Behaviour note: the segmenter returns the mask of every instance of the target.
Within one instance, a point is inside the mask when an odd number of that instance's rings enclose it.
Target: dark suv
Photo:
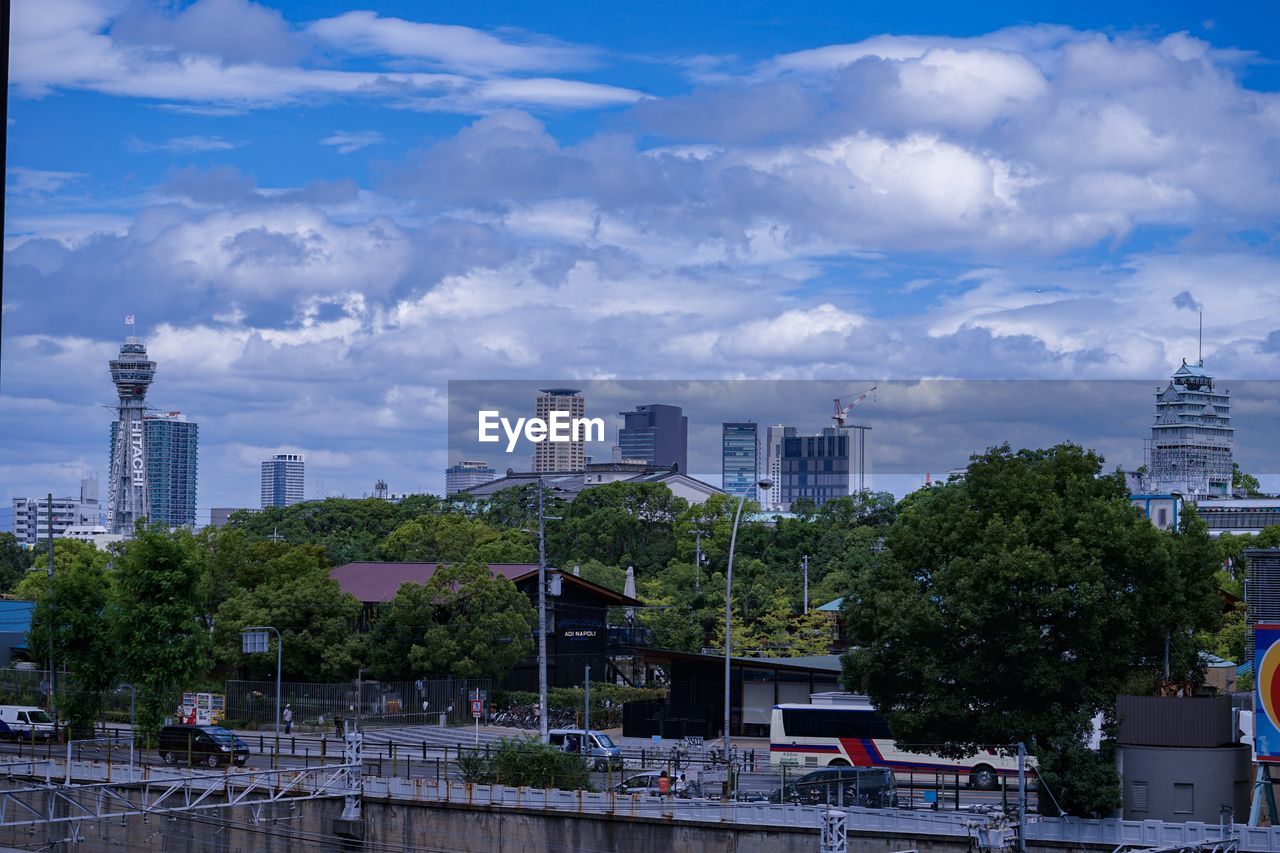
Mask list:
[[[174,765],[180,761],[187,761],[191,764],[203,763],[212,768],[233,763],[244,767],[249,756],[249,746],[227,729],[212,725],[169,725],[162,728],[159,737],[159,753],[166,764]]]
[[[810,772],[789,783],[785,789],[776,789],[770,797],[771,802],[816,805],[858,806],[872,808],[894,808],[897,804],[895,776],[891,769],[876,767],[829,767]]]

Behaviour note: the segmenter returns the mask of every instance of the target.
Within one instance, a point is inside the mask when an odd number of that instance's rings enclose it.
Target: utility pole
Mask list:
[[[541,743],[545,744],[549,742],[547,714],[548,693],[546,635],[546,569],[545,536],[544,492],[542,476],[536,481],[539,547],[538,589],[538,651],[539,673],[539,730]]]
[[[53,494],[49,493],[47,498],[48,552],[48,600],[50,607],[48,627],[48,679],[50,716],[54,719],[55,728],[57,723],[56,704],[54,649],[53,638],[53,630],[55,623],[53,609],[55,599],[54,582],[54,546],[53,523]]]
[[[809,558],[807,554],[802,556],[803,577],[803,613],[808,616],[809,610]]]

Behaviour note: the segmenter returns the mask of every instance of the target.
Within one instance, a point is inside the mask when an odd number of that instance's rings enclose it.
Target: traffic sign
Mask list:
[[[471,699],[471,713],[474,718],[478,719],[482,716],[483,710],[483,700],[479,699]]]

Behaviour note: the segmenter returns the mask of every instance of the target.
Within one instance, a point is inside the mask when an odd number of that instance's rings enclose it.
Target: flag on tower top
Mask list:
[[[124,321],[126,325],[134,325],[135,321],[135,315],[131,314],[126,315]]]

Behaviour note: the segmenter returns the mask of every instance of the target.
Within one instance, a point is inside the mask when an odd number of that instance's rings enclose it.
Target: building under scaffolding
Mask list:
[[[1147,490],[1153,493],[1180,493],[1188,497],[1227,496],[1231,493],[1233,462],[1234,430],[1230,423],[1230,390],[1218,390],[1202,363],[1188,364],[1185,359],[1166,387],[1156,391],[1156,413],[1151,437],[1146,443]]]

